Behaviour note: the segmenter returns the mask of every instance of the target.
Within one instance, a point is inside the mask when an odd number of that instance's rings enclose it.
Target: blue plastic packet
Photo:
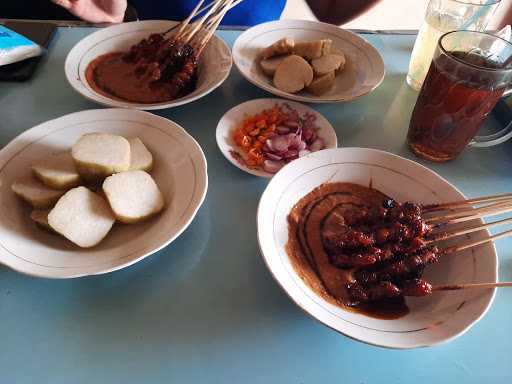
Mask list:
[[[42,47],[23,36],[9,29],[2,25],[0,25],[0,66],[9,64],[27,59],[33,57],[41,55],[44,51]]]

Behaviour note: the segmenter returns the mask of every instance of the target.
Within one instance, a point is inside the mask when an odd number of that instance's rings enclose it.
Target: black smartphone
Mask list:
[[[56,29],[56,25],[51,23],[27,21],[7,21],[2,23],[6,27],[24,36],[45,48],[48,48]],[[24,81],[30,79],[35,71],[42,56],[38,56],[14,63],[0,66],[0,81]]]

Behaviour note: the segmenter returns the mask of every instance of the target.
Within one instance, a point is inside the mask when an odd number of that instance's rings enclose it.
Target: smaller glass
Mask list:
[[[406,80],[411,87],[416,90],[420,90],[427,73],[435,51],[439,38],[446,32],[457,30],[465,30],[484,31],[487,25],[491,19],[501,0],[430,0],[427,9],[424,21],[416,39],[409,64],[409,69]]]
[[[511,123],[499,133],[485,137],[475,137],[483,122],[507,89],[508,84],[512,81],[512,44],[505,40],[487,33],[470,31],[455,31],[444,34],[439,40],[431,65],[412,114],[407,138],[409,146],[416,155],[432,161],[441,162],[452,160],[468,145],[479,147],[496,145],[512,137]]]

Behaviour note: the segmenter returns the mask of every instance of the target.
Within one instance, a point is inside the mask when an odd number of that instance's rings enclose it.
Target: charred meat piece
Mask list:
[[[373,245],[375,241],[372,234],[366,234],[361,231],[348,229],[350,230],[336,232],[332,231],[325,231],[323,234],[323,239],[326,250],[329,254],[344,253],[345,250],[351,250],[363,247],[368,247]]]
[[[424,248],[416,253],[411,255],[406,255],[403,259],[391,261],[376,270],[366,270],[362,269],[355,272],[355,278],[359,281],[367,283],[375,283],[381,281],[399,281],[412,275],[419,275],[427,265],[435,263],[438,261],[438,250],[435,246],[431,248]]]
[[[375,301],[383,299],[388,298],[396,297],[401,295],[401,289],[394,284],[390,282],[386,281],[387,282],[381,282],[371,285],[365,285],[358,283],[353,283],[348,285],[347,288],[352,300],[351,304],[356,305],[362,302]]]
[[[412,296],[419,297],[429,295],[432,291],[432,286],[426,281],[422,279],[413,279],[404,282],[402,286],[402,294],[405,296]]]
[[[432,286],[424,280],[420,279],[411,279],[404,282],[399,286],[387,281],[374,284],[366,285],[359,283],[353,283],[348,285],[347,287],[351,297],[350,305],[354,306],[364,302],[376,301],[393,298],[400,296],[409,296],[420,297],[428,295],[432,292]]]

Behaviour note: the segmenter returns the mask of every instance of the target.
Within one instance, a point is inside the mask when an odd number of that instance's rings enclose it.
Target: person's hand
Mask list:
[[[89,22],[96,23],[102,23],[106,22],[111,23],[123,22],[125,12],[127,7],[127,0],[50,0],[54,3],[61,6],[77,17]]]

